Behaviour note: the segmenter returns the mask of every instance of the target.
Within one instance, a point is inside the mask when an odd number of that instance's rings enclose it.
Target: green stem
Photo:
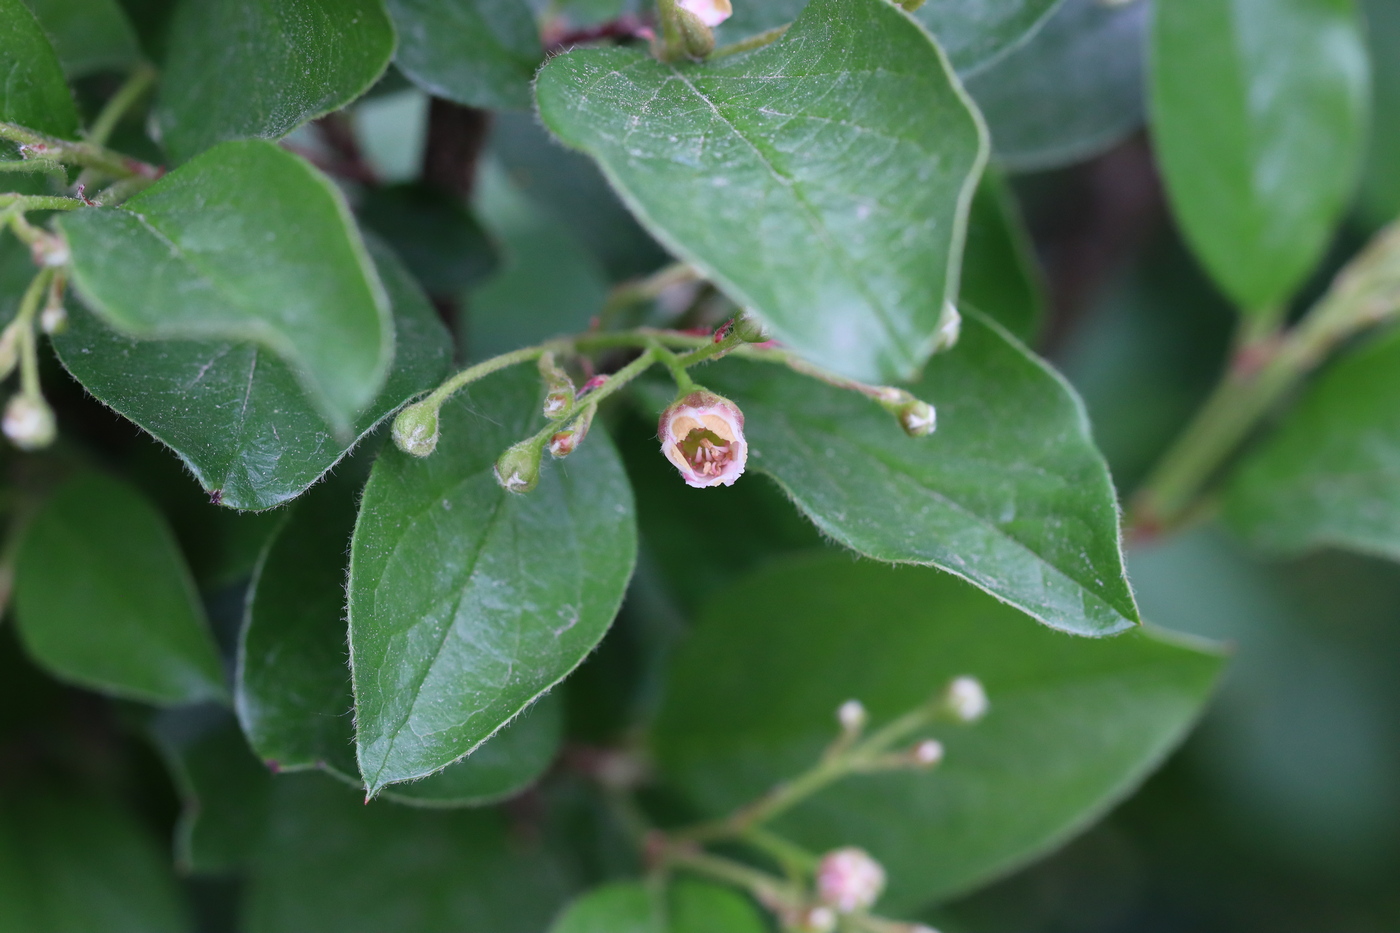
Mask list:
[[[80,199],[57,196],[25,195],[10,193],[0,193],[0,208],[17,205],[20,211],[37,210],[58,210],[62,211],[75,210],[88,206]]]
[[[712,60],[752,50],[766,46],[780,39],[790,28],[792,24],[788,23],[767,30],[741,40],[719,47],[710,54],[707,60]]]
[[[31,150],[36,158],[76,165],[98,171],[116,178],[140,177],[155,180],[162,172],[156,167],[89,142],[74,142],[44,135],[15,124],[0,122],[0,138],[14,142]]]
[[[9,326],[20,329],[20,370],[22,394],[31,398],[41,398],[37,349],[37,339],[34,326],[34,320],[56,270],[46,267],[37,273],[22,296],[15,318]]]
[[[684,365],[682,365],[681,358],[658,342],[654,346],[652,351],[656,358],[666,367],[676,384],[678,394],[686,394],[695,390],[697,384],[689,375]]]
[[[1203,490],[1266,414],[1320,364],[1342,340],[1400,313],[1400,226],[1400,222],[1382,231],[1336,278],[1332,286],[1296,327],[1286,332],[1260,333],[1259,324],[1243,321],[1237,352],[1226,374],[1197,414],[1159,462],[1135,498],[1130,535],[1149,537],[1177,528],[1198,513]]]
[[[155,68],[148,63],[140,63],[117,91],[106,103],[87,134],[87,141],[95,146],[104,146],[118,123],[125,114],[154,84],[157,74]]]
[[[663,45],[660,58],[667,62],[674,61],[683,56],[683,45],[678,26],[676,21],[678,16],[676,0],[657,0],[658,15],[662,28]]]
[[[769,855],[793,878],[802,877],[815,871],[819,863],[818,857],[802,847],[762,827],[754,826],[745,830],[740,836],[740,840]]]
[[[803,905],[803,898],[800,890],[778,878],[739,862],[684,845],[668,847],[664,853],[665,862],[670,866],[685,869],[710,879],[730,884],[745,889],[766,906],[777,906],[798,911]]]
[[[567,345],[567,341],[557,341],[523,348],[494,357],[469,367],[449,378],[423,400],[434,408],[440,407],[444,402],[463,387],[497,371],[520,363],[536,360],[547,351],[554,350]]]

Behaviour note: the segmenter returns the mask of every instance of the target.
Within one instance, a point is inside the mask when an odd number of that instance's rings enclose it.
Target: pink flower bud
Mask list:
[[[942,744],[936,740],[928,739],[917,743],[911,751],[911,757],[915,764],[927,767],[940,763],[944,756],[944,749]]]
[[[732,16],[732,6],[730,0],[677,0],[677,7],[692,14],[704,25],[712,28],[719,25]]]
[[[552,435],[547,445],[550,455],[555,459],[562,459],[572,453],[587,435],[597,406],[588,406],[568,427]]]
[[[849,913],[867,908],[874,904],[883,890],[886,878],[884,868],[863,850],[855,847],[846,847],[829,852],[821,859],[816,876],[817,897],[841,913]]]
[[[675,402],[662,413],[658,427],[663,453],[677,468],[688,485],[699,488],[721,484],[729,486],[744,472],[747,458],[747,445],[743,434],[744,418],[739,408],[729,400],[706,390],[697,389]]]

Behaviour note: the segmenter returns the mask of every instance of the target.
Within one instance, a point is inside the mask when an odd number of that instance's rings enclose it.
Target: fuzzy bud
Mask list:
[[[927,739],[916,744],[910,751],[910,757],[914,764],[923,767],[931,767],[941,762],[944,756],[944,748],[941,742],[931,739]]]
[[[898,408],[897,416],[904,431],[911,437],[925,436],[934,432],[936,428],[936,411],[932,405],[917,399],[913,399]]]
[[[532,438],[516,444],[504,452],[493,467],[497,483],[509,492],[522,494],[533,490],[538,482],[541,468],[542,450],[538,442]]]
[[[960,338],[962,318],[956,307],[949,301],[944,307],[934,338],[933,353],[953,348]]]
[[[873,905],[882,893],[886,879],[884,868],[860,848],[846,847],[828,852],[821,860],[816,873],[817,897],[840,913],[845,914],[865,909]]]
[[[715,39],[712,29],[696,14],[687,9],[685,5],[678,3],[676,10],[676,24],[684,50],[690,57],[700,59],[706,57],[715,49]]]
[[[4,433],[14,445],[22,450],[30,451],[46,447],[55,440],[57,431],[54,413],[42,397],[21,394],[11,397],[4,411],[3,419],[0,423]]]
[[[543,353],[538,362],[538,367],[546,392],[543,407],[543,415],[551,420],[557,420],[563,416],[575,398],[576,392],[575,386],[566,372],[558,366],[552,353]]]
[[[945,696],[946,705],[957,718],[965,722],[973,722],[985,715],[989,707],[989,702],[985,691],[979,680],[970,676],[961,676],[956,678],[949,684]]]
[[[732,6],[730,0],[677,0],[676,4],[678,11],[690,14],[704,26],[712,28],[717,26],[726,21],[732,14]]]
[[[696,389],[676,401],[662,413],[657,427],[663,453],[677,468],[688,485],[697,488],[719,485],[731,486],[744,471],[747,458],[747,446],[743,431],[744,419],[742,412],[733,402],[708,390]]]
[[[43,309],[40,316],[40,324],[44,333],[52,336],[60,334],[66,330],[68,323],[68,317],[65,307],[61,304],[50,304]]]
[[[744,310],[733,320],[733,333],[747,343],[760,343],[767,342],[771,338],[763,322],[752,311]]]
[[[843,731],[854,733],[863,729],[868,720],[868,714],[864,706],[858,700],[852,699],[841,704],[837,711],[837,719]]]
[[[439,406],[430,400],[424,400],[405,407],[394,420],[392,434],[395,444],[400,450],[417,457],[426,457],[432,453],[437,445],[439,433]]]
[[[21,334],[21,328],[13,322],[0,333],[0,379],[7,378],[13,371],[18,363],[19,355],[19,342]]]
[[[551,456],[555,459],[561,459],[570,455],[586,437],[596,410],[596,406],[588,406],[568,427],[552,435],[548,443],[548,449]]]

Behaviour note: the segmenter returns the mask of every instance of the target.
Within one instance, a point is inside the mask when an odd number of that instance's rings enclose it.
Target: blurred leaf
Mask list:
[[[380,0],[196,0],[179,4],[166,39],[167,53],[156,112],[164,144],[177,161],[184,161],[223,140],[252,136],[278,139],[305,122],[341,107],[360,96],[382,75],[396,46],[394,28]]]
[[[1062,843],[1129,792],[1182,737],[1200,711],[1223,664],[1219,654],[1143,629],[1111,639],[1081,640],[1029,624],[1019,613],[946,575],[915,568],[885,568],[828,553],[777,565],[718,595],[675,656],[668,696],[655,730],[654,745],[662,771],[708,814],[720,816],[812,765],[837,732],[833,712],[846,699],[857,698],[869,709],[875,728],[921,703],[956,675],[972,674],[983,681],[992,705],[986,718],[972,725],[946,725],[932,731],[948,748],[944,763],[933,771],[850,776],[777,820],[774,829],[816,852],[851,843],[867,849],[889,872],[889,890],[878,909],[896,914],[974,887]]]
[[[935,36],[955,70],[965,76],[986,67],[1028,39],[1062,0],[935,0],[921,6],[913,15]],[[734,4],[734,15],[716,31],[720,42],[731,42],[794,20],[807,4],[807,0],[765,0],[765,2]]]
[[[489,164],[480,177],[476,205],[479,215],[501,248],[501,265],[495,276],[470,293],[463,330],[471,359],[478,360],[553,337],[585,330],[591,318],[601,310],[607,295],[607,281],[595,258],[553,218],[523,196],[497,167]]]
[[[272,830],[250,876],[244,923],[250,933],[382,933],[393,929],[418,933],[459,933],[463,931],[526,931],[543,929],[573,888],[571,867],[539,841],[511,831],[504,813],[491,809],[429,814],[391,805],[364,805],[360,794],[316,775],[289,775],[275,779]]]
[[[500,113],[493,120],[488,144],[490,152],[505,170],[513,187],[528,197],[536,208],[573,233],[578,243],[597,257],[613,281],[638,276],[654,271],[668,260],[667,254],[633,218],[590,157],[557,144],[533,114]],[[555,225],[543,225],[552,231]]]
[[[1000,176],[991,170],[984,174],[973,200],[968,223],[967,240],[962,269],[959,300],[970,304],[995,320],[1022,341],[1029,341],[1035,336],[1045,312],[1045,298],[1039,269],[1014,196]]]
[[[253,341],[284,358],[337,432],[345,433],[382,388],[394,356],[393,321],[387,297],[341,195],[331,182],[299,158],[267,141],[227,142],[171,174],[121,208],[80,211],[64,218],[61,226],[72,248],[74,282],[86,303],[110,325],[134,337]]]
[[[246,618],[240,644],[236,702],[240,720],[257,755],[277,771],[291,771],[319,767],[352,784],[359,784],[354,752],[353,698],[346,646],[345,597],[348,551],[363,476],[353,469],[332,478],[296,504],[279,535],[268,545],[248,597]],[[465,759],[424,780],[399,786],[384,794],[391,799],[431,806],[477,805],[513,795],[538,778],[555,756],[562,728],[562,711],[557,697],[544,697]]]
[[[534,17],[523,0],[387,0],[387,6],[398,32],[399,44],[395,57],[395,65],[416,84],[432,94],[468,107],[526,110],[531,104],[530,84],[544,55]]]
[[[664,903],[660,903],[645,883],[638,881],[614,882],[585,893],[571,903],[549,929],[549,933],[765,933],[769,928],[765,919],[745,897],[734,889],[706,882],[683,879],[666,886]]]
[[[1365,143],[1368,84],[1367,61],[1357,11],[1352,0],[1165,0],[1158,4],[1152,34],[1151,100],[1154,143],[1174,212],[1192,246],[1227,294],[1246,312],[1269,312],[1283,305],[1323,255],[1352,192]]]
[[[22,0],[0,0],[0,72],[6,76],[0,87],[0,121],[15,123],[61,137],[74,138],[78,129],[78,114],[65,80],[59,59],[36,18]]]
[[[1108,635],[1132,626],[1139,618],[1122,566],[1117,507],[1111,481],[1095,447],[1078,397],[1050,368],[992,327],[970,314],[956,349],[938,357],[911,391],[939,407],[939,428],[929,437],[909,438],[893,418],[870,400],[779,368],[726,361],[701,374],[706,386],[734,399],[745,412],[751,467],[772,477],[827,537],[862,554],[883,561],[934,565],[963,577],[1049,626],[1082,635]]]
[[[469,753],[572,670],[597,645],[614,617],[636,560],[636,535],[631,490],[603,426],[596,423],[585,444],[565,462],[544,464],[538,489],[523,495],[507,493],[496,483],[492,466],[503,451],[537,427],[540,393],[535,372],[519,368],[488,377],[443,407],[437,452],[421,460],[387,447],[377,461],[362,500],[352,546],[349,610],[359,766],[369,791],[430,774]]]
[[[386,240],[428,294],[435,296],[454,296],[461,291],[479,284],[493,273],[499,263],[496,250],[477,220],[466,208],[440,192],[420,184],[404,184],[367,189],[357,211],[363,223]]]
[[[226,697],[221,666],[188,570],[166,523],[142,496],[123,482],[89,473],[62,484],[26,531],[16,563],[15,596],[18,627],[27,650],[37,661],[61,679],[118,696],[159,704],[177,704]]]
[[[93,395],[174,449],[206,490],[218,493],[222,504],[241,509],[267,509],[301,493],[344,456],[354,443],[407,399],[435,385],[446,375],[451,357],[450,338],[422,294],[388,250],[371,242],[370,249],[393,306],[397,351],[392,372],[378,397],[356,421],[351,442],[337,442],[335,430],[306,396],[287,363],[251,342],[234,343],[197,340],[135,340],[115,333],[81,307],[70,307],[70,327],[53,344],[66,368]]]
[[[1148,2],[1106,3],[1101,0],[1064,0],[1042,28],[1028,41],[967,81],[967,89],[984,115],[991,134],[994,160],[1010,171],[1035,171],[1058,167],[1085,160],[1111,147],[1142,124],[1143,115],[1143,64]]]
[[[536,83],[541,118],[563,141],[592,155],[644,225],[675,254],[696,266],[737,302],[764,315],[779,338],[815,361],[858,378],[882,382],[911,378],[930,354],[946,300],[954,295],[969,198],[987,146],[980,123],[933,42],[902,11],[882,0],[815,0],[782,39],[765,48],[702,65],[661,63],[640,51],[619,48],[577,50],[550,59]]]
[[[166,711],[152,723],[152,733],[168,765],[183,806],[175,831],[176,862],[182,873],[229,874],[243,871],[253,860],[265,836],[272,778],[250,751],[234,719],[226,711],[199,707]]]
[[[97,799],[61,796],[51,792],[40,796],[20,796],[8,791],[0,805],[0,931],[7,933],[181,933],[192,928],[168,864],[167,857],[131,815]]]
[[[1224,504],[1226,521],[1255,545],[1277,551],[1294,552],[1329,544],[1400,559],[1400,424],[1395,415],[1400,406],[1400,331],[1392,331],[1329,367],[1286,415],[1276,432],[1241,462],[1227,489]]]
[[[121,69],[138,62],[142,56],[135,34],[121,6],[114,0],[25,0],[49,37],[66,73],[70,78],[83,76],[97,71]]]
[[[1361,184],[1359,209],[1364,222],[1376,229],[1400,216],[1400,174],[1394,167],[1400,164],[1400,53],[1400,5],[1388,0],[1362,0],[1372,81],[1372,100],[1368,156]]]

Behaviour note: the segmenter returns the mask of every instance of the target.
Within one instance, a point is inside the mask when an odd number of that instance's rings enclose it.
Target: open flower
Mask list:
[[[677,6],[696,16],[705,26],[713,28],[727,20],[732,14],[732,8],[730,0],[677,0]]]
[[[731,485],[744,472],[747,456],[747,445],[743,433],[744,417],[738,407],[727,399],[703,389],[697,389],[675,402],[662,413],[657,430],[664,454],[677,468],[688,485],[698,488],[717,485]]]

